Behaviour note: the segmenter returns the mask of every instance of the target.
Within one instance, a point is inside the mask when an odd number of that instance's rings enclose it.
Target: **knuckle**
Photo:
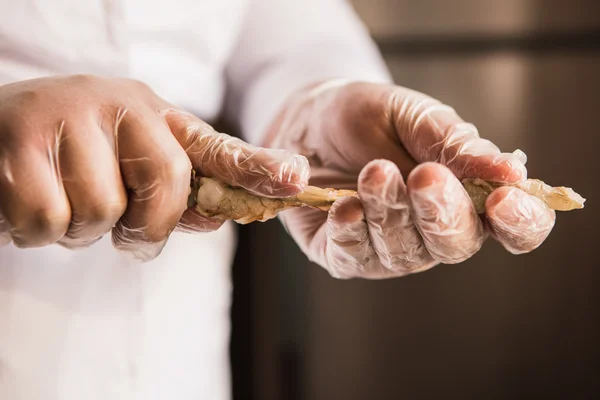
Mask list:
[[[397,270],[404,275],[410,275],[418,273],[434,267],[439,264],[439,261],[435,259],[428,253],[424,251],[423,255],[419,258],[411,260],[405,260],[405,261],[402,267]]]
[[[70,211],[67,206],[41,209],[30,213],[27,217],[22,219],[16,223],[12,232],[13,238],[17,247],[45,246],[56,242],[63,237],[67,230],[70,222]]]
[[[35,106],[27,103],[26,107],[22,107],[14,103],[4,107],[4,104],[0,110],[0,161],[12,159],[16,161],[21,161],[14,156],[21,150],[31,146],[30,140],[39,130],[36,121],[29,116]]]
[[[548,236],[550,232],[550,229],[541,229],[539,230],[532,230],[525,234],[519,234],[509,231],[499,232],[502,236],[500,240],[502,244],[507,250],[513,254],[525,254],[531,252],[541,246]]]
[[[159,181],[166,183],[180,183],[185,181],[188,186],[191,175],[192,165],[188,157],[184,154],[178,154],[177,156],[171,157],[160,165],[157,171]]]
[[[463,262],[470,258],[473,255],[463,254],[465,253],[457,254],[456,254],[435,253],[436,259],[440,262],[447,265],[458,264]]]
[[[93,86],[97,84],[101,79],[101,78],[95,75],[91,74],[86,74],[82,73],[80,74],[76,74],[72,75],[68,78],[70,82],[76,85],[81,86]]]
[[[17,107],[25,105],[32,105],[39,104],[44,97],[40,91],[32,88],[25,88],[13,94],[9,98],[7,104],[11,104],[12,106]]]
[[[140,94],[144,98],[148,105],[154,108],[158,111],[168,105],[168,103],[158,95],[150,85],[140,80],[128,78],[127,79],[123,79],[125,88],[132,90],[136,93]]]
[[[167,226],[159,226],[161,227],[156,227],[152,229],[150,228],[146,229],[141,242],[146,244],[151,245],[159,244],[165,242],[169,238],[171,234],[175,227]]]
[[[423,268],[430,259],[429,254],[423,243],[412,243],[402,238],[390,246],[386,246],[382,248],[376,249],[382,267],[391,272],[395,276],[401,276],[413,274]]]
[[[218,159],[222,156],[224,156],[238,152],[240,147],[235,138],[229,136],[221,133],[212,133],[207,131],[203,128],[195,127],[197,134],[196,138],[195,138],[198,149],[207,154]]]
[[[187,122],[187,132],[190,139],[194,141],[197,146],[217,146],[224,142],[232,137],[224,133],[217,132],[209,123],[197,118],[193,118],[193,120]]]
[[[337,280],[347,280],[352,279],[357,276],[361,276],[358,274],[354,271],[350,271],[346,268],[342,269],[334,266],[329,266],[326,270],[330,277]]]
[[[82,219],[87,222],[96,224],[101,223],[109,223],[114,224],[124,213],[126,209],[126,201],[119,199],[113,200],[106,200],[86,210],[85,215]]]
[[[145,93],[151,94],[154,95],[154,92],[150,86],[146,83],[140,80],[134,79],[130,79],[131,84],[137,88],[139,90]]]
[[[12,238],[11,238],[10,234],[6,233],[0,233],[0,247],[4,246],[12,242]]]
[[[366,272],[372,267],[376,258],[376,255],[364,256],[360,261],[358,257],[346,254],[333,254],[329,251],[323,263],[320,263],[332,278],[339,280],[346,280],[364,277],[369,274]]]
[[[32,214],[32,217],[30,221],[30,227],[34,228],[42,232],[46,232],[50,236],[56,236],[62,234],[70,221],[70,210],[66,207],[56,207],[56,208],[40,210]]]
[[[462,241],[449,241],[445,243],[436,243],[436,245],[430,245],[429,248],[431,254],[435,259],[444,264],[456,264],[461,263],[469,259],[479,251],[483,242],[478,240],[472,242],[471,245],[465,245],[466,241],[460,240]],[[457,244],[462,242],[462,246]]]
[[[121,231],[117,227],[113,230],[112,241],[113,247],[117,250],[128,254],[134,258],[143,262],[151,261],[160,255],[167,241],[164,239],[160,241],[153,241],[146,238],[141,238],[140,235],[126,229]]]

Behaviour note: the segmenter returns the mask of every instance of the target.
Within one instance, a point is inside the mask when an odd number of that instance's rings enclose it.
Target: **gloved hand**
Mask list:
[[[70,76],[32,80],[0,86],[0,232],[1,242],[13,241],[17,247],[39,247],[55,243],[71,248],[88,246],[110,231],[116,248],[131,252],[141,260],[150,260],[159,254],[172,230],[205,231],[217,229],[221,223],[204,217],[187,208],[192,166],[199,174],[206,174],[265,196],[290,196],[304,189],[308,179],[309,167],[305,158],[280,150],[267,150],[251,146],[237,139],[216,132],[207,124],[189,114],[176,109],[139,82],[125,79],[110,79],[88,76]]]
[[[480,218],[459,179],[477,177],[496,182],[515,182],[526,179],[525,156],[522,152],[503,153],[491,142],[480,138],[475,126],[464,122],[453,109],[423,94],[397,86],[331,80],[300,91],[290,98],[268,131],[266,146],[286,149],[306,156],[312,166],[310,185],[358,190],[360,198],[344,198],[335,203],[329,213],[303,208],[286,211],[280,215],[285,227],[309,258],[329,271],[332,276],[339,278],[361,277],[375,279],[400,276],[429,269],[439,263],[451,264],[462,262],[476,253],[490,234],[512,253],[525,253],[537,248],[549,234],[554,225],[555,213],[539,200],[517,189],[506,187],[496,190],[487,199],[485,217]]]

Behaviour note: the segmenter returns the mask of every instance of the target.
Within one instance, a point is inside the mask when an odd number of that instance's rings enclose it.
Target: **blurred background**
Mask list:
[[[596,251],[600,221],[597,200],[600,196],[596,163],[600,146],[600,3],[596,0],[352,0],[382,51],[397,83],[432,95],[456,108],[463,118],[477,125],[482,135],[498,144],[503,151],[523,150],[529,157],[529,174],[553,185],[569,185],[589,200],[584,210],[558,214],[556,229],[543,245],[531,254],[513,257],[496,244],[488,241],[483,251],[464,264],[443,266],[415,276],[386,281],[334,280],[325,271],[307,261],[277,221],[241,227],[239,255],[234,270],[233,334],[231,344],[235,399],[331,400],[460,398],[465,399],[530,399],[534,396],[567,399],[600,399],[600,257]]]

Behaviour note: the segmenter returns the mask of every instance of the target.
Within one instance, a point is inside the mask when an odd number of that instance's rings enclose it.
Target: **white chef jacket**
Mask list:
[[[225,400],[230,398],[228,351],[231,283],[229,274],[235,247],[233,226],[229,223],[215,233],[196,235],[173,234],[160,258],[143,265],[113,250],[109,235],[88,249],[72,251],[56,246],[22,251],[11,245],[0,247],[0,400]],[[162,97],[210,122],[222,111],[238,123],[247,141],[260,143],[262,132],[288,94],[311,81],[331,77],[345,77],[376,81],[389,81],[389,76],[363,25],[344,0],[0,0],[0,85],[21,80],[51,75],[83,73],[134,78],[146,82]]]

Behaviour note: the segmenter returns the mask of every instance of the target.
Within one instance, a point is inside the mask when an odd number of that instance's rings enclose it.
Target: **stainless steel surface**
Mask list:
[[[414,0],[350,0],[375,36],[429,35],[462,34],[493,35],[515,35],[543,31],[562,31],[576,29],[597,29],[600,25],[600,14],[597,0]]]

